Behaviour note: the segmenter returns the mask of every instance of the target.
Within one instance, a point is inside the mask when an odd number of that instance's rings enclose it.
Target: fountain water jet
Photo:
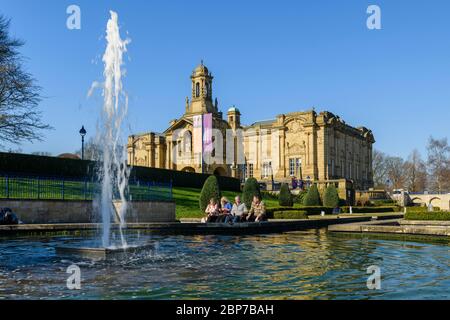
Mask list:
[[[110,18],[107,23],[106,34],[106,39],[107,45],[102,60],[104,64],[103,106],[102,113],[99,140],[103,147],[101,158],[102,167],[100,168],[101,188],[100,203],[99,207],[101,211],[102,223],[102,245],[106,248],[111,245],[110,235],[111,225],[111,218],[114,216],[115,210],[112,204],[112,200],[116,191],[122,203],[119,210],[118,215],[120,222],[120,233],[123,248],[127,246],[122,230],[125,226],[125,216],[127,209],[127,204],[125,193],[128,183],[128,170],[126,164],[125,150],[120,144],[121,130],[123,120],[127,114],[128,102],[127,95],[123,92],[122,81],[122,74],[123,56],[126,52],[129,41],[121,39],[118,21],[118,16],[116,12],[110,11]]]

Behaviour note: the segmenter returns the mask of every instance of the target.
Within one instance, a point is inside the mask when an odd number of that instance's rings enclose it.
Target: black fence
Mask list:
[[[85,179],[85,176],[92,180],[96,180],[97,163],[93,161],[31,155],[24,154],[4,153],[0,153],[0,172],[13,173],[19,175],[36,175],[41,176],[56,177],[60,179]],[[208,174],[203,174],[162,169],[135,166],[131,168],[130,179],[136,181],[151,181],[157,183],[171,183],[173,187],[202,188],[205,181],[209,176]],[[240,192],[240,183],[239,179],[229,177],[219,176],[218,179],[221,190]]]

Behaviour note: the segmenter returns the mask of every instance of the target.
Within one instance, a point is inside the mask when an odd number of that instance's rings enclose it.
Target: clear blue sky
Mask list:
[[[128,32],[132,42],[129,46],[125,87],[131,97],[128,123],[131,132],[164,131],[170,120],[182,116],[185,98],[190,92],[190,73],[202,58],[215,76],[214,93],[223,112],[234,103],[242,111],[244,124],[272,117],[279,113],[311,109],[331,111],[339,115],[348,123],[355,126],[363,125],[373,130],[377,142],[375,147],[393,155],[406,156],[416,147],[424,154],[428,136],[450,137],[450,0],[420,1],[360,1],[356,0],[328,1],[234,1],[184,1],[48,0],[42,1],[0,0],[0,12],[12,19],[12,34],[27,41],[22,53],[27,57],[26,66],[42,87],[45,98],[41,104],[45,121],[56,129],[46,133],[44,141],[20,146],[24,152],[47,151],[56,154],[75,151],[81,145],[78,131],[82,124],[93,134],[102,101],[100,95],[87,99],[86,95],[92,81],[101,80],[102,70],[101,55],[105,47],[104,32],[110,9],[117,11],[123,34]],[[366,10],[369,4],[378,4],[382,11],[382,30],[371,31],[366,28]],[[82,30],[66,29],[66,7],[71,4],[80,5],[82,13]]]

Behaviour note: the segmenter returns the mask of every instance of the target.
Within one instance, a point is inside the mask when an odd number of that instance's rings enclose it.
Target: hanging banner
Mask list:
[[[193,117],[193,133],[192,133],[194,160],[198,166],[202,161],[203,143],[203,122],[202,115],[197,115]]]
[[[203,153],[210,153],[213,151],[212,130],[212,126],[213,122],[212,115],[211,113],[207,114],[203,114]]]

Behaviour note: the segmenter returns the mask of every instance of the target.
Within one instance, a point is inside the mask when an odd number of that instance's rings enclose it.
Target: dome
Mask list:
[[[228,109],[228,113],[235,112],[240,113],[239,109],[234,106]]]
[[[207,75],[209,74],[209,70],[208,69],[203,63],[203,60],[194,70],[194,74],[196,75],[203,74]]]

